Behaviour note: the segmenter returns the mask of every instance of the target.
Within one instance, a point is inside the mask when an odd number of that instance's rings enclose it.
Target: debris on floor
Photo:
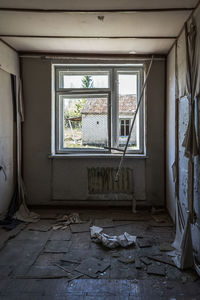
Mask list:
[[[173,251],[174,250],[174,246],[173,248],[170,243],[162,242],[164,243],[161,243],[159,247],[161,249],[159,250],[165,252],[169,251]]]
[[[40,215],[36,213],[29,211],[29,210],[26,205],[23,201],[19,208],[17,212],[16,211],[13,217],[15,219],[28,223],[34,223],[39,221],[40,219]]]
[[[152,247],[152,241],[148,239],[137,239],[137,242],[140,248],[143,248]]]
[[[63,230],[67,228],[71,224],[79,224],[83,222],[81,221],[78,213],[71,213],[73,214],[65,215],[57,219],[57,223],[54,225],[53,225],[52,229],[55,230],[61,229]]]
[[[152,263],[151,260],[146,257],[140,257],[140,261],[144,263],[146,265],[150,265]]]
[[[128,264],[136,262],[135,261],[135,257],[131,256],[127,256],[129,257],[119,257],[118,260],[119,261],[125,264]]]
[[[141,269],[142,268],[140,259],[137,257],[135,259],[135,265],[136,269]]]
[[[84,260],[83,260],[79,266],[74,269],[79,272],[92,278],[97,278],[98,276],[97,272],[103,272],[108,268],[110,267],[110,263],[104,260],[100,260],[93,257],[89,258],[88,258]]]
[[[181,276],[181,281],[184,285],[188,280],[187,276]]]
[[[90,228],[91,232],[91,237],[93,241],[98,243],[101,242],[104,246],[112,249],[117,247],[119,246],[126,247],[136,243],[136,238],[138,237],[129,234],[126,232],[124,232],[124,234],[117,236],[113,236],[103,233],[103,228],[95,226],[93,226]]]
[[[165,267],[163,265],[151,264],[153,265],[149,265],[147,270],[147,274],[159,275],[160,276],[165,276]]]
[[[176,266],[175,264],[170,257],[162,255],[157,256],[157,255],[153,256],[148,256],[149,259],[159,262],[164,263],[170,265],[174,267]]]
[[[161,291],[168,292],[170,298],[176,289],[177,284],[184,290],[200,278],[190,270],[184,271],[180,270],[175,266],[171,256],[174,251],[161,251],[163,248],[167,249],[174,234],[173,229],[168,226],[146,229],[152,220],[152,215],[140,215],[141,220],[130,222],[131,218],[131,214],[121,214],[117,211],[115,214],[105,211],[100,212],[99,210],[95,212],[80,212],[81,218],[80,223],[70,223],[65,230],[52,230],[52,222],[56,222],[59,214],[56,211],[56,219],[48,218],[53,214],[41,214],[41,219],[38,223],[30,224],[22,223],[13,230],[7,232],[0,227],[0,244],[3,248],[0,257],[0,278],[9,282],[16,279],[20,282],[27,282],[25,290],[29,284],[32,289],[32,282],[41,285],[41,290],[48,280],[48,288],[54,287],[54,282],[65,282],[68,287],[74,286],[82,280],[85,282],[96,282],[94,291],[99,281],[105,282],[100,285],[106,285],[110,279],[113,283],[117,280],[130,280],[133,290],[136,284],[143,288],[142,280],[147,283],[147,289],[149,294],[149,288],[154,291],[157,290],[160,296]],[[69,221],[70,212],[66,211],[67,216],[60,217],[58,224],[61,226],[62,222]],[[92,224],[100,224],[103,226],[92,226]],[[132,247],[126,247],[130,244],[135,245]],[[113,242],[116,247],[112,250]],[[166,221],[168,216],[165,213],[165,217]],[[162,215],[156,213],[156,217]],[[165,224],[162,221],[157,224]],[[103,247],[103,241],[107,246]],[[94,298],[98,298],[95,293]],[[152,299],[157,299],[155,295]],[[16,237],[11,240],[10,237]],[[13,299],[8,297],[5,299]]]

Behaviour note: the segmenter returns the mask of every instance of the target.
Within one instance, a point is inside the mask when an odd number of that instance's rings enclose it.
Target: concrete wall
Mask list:
[[[11,78],[10,73],[17,75],[19,71],[18,58],[17,53],[12,50],[7,46],[0,41],[0,165],[4,168],[6,175],[6,179],[3,172],[0,169],[0,215],[4,215],[10,203],[13,194],[16,181],[16,123],[14,123],[13,108],[13,104],[11,88]]]
[[[102,166],[103,167],[117,167],[120,159],[119,156],[111,157],[100,156],[86,157],[88,156],[76,157],[70,156],[63,158],[59,158],[49,159],[48,156],[51,152],[51,62],[35,58],[22,58],[22,65],[23,82],[25,105],[25,120],[23,134],[23,146],[24,178],[28,194],[29,204],[40,204],[69,203],[70,199],[74,203],[78,203],[78,200],[91,205],[95,203],[88,195],[87,179],[87,168]],[[134,176],[134,186],[136,199],[145,201],[149,204],[160,205],[164,204],[164,121],[165,93],[165,61],[155,61],[153,65],[147,89],[147,154],[148,158],[126,158],[125,166],[133,168]]]
[[[175,206],[176,202],[175,195],[175,184],[173,180],[172,166],[175,160],[175,107],[176,103],[175,94],[175,48],[173,48],[168,57],[167,64],[167,83],[166,118],[166,200],[167,208],[173,220],[175,220]]]

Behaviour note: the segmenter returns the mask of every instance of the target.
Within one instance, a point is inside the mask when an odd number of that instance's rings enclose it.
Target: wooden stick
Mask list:
[[[142,101],[144,92],[147,82],[150,72],[152,65],[154,56],[153,58],[153,55],[150,64],[145,81],[143,85],[141,93],[137,107],[133,120],[130,130],[128,138],[124,149],[123,154],[120,161],[117,173],[116,174],[115,181],[118,181],[119,179],[119,177],[123,163],[126,153],[131,136],[132,132],[134,126],[138,111],[139,111],[140,105]]]

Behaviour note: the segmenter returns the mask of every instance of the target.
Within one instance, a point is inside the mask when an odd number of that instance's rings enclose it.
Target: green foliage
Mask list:
[[[64,120],[65,126],[68,126],[68,122],[67,120],[68,118],[77,117],[81,117],[82,110],[84,106],[85,102],[86,104],[87,99],[81,99],[83,100],[78,100],[80,101],[76,104],[76,108],[74,110],[70,111],[64,113]],[[85,75],[82,80],[82,88],[93,88],[93,81],[90,75]],[[78,122],[73,122],[74,127],[76,127],[78,126]]]
[[[84,106],[85,102],[86,104],[87,99],[83,99],[79,101],[76,105],[76,110],[74,112],[75,116],[81,116],[82,110]]]
[[[86,74],[82,80],[82,87],[85,88],[93,88],[93,81],[91,77],[92,76],[87,75]]]

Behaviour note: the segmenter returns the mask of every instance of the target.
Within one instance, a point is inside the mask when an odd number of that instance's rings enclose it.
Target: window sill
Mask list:
[[[60,159],[77,158],[119,158],[123,155],[119,153],[113,154],[103,154],[99,153],[97,154],[93,153],[87,154],[89,153],[68,153],[66,154],[53,154],[49,155],[49,159]],[[148,156],[144,154],[132,154],[128,153],[130,154],[126,154],[126,158],[137,159],[148,159]]]

